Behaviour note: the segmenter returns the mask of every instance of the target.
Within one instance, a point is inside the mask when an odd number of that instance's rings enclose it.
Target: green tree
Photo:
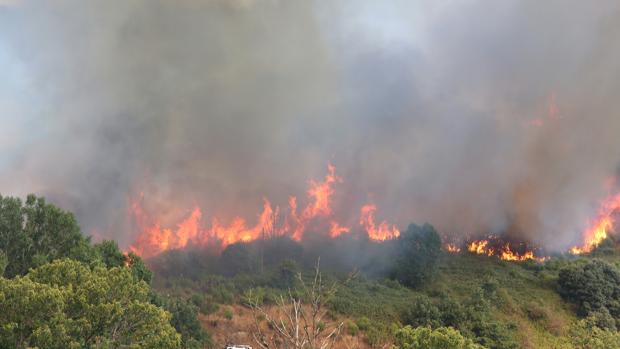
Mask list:
[[[172,314],[171,324],[181,336],[182,343],[181,347],[188,349],[199,349],[211,344],[211,339],[207,332],[203,329],[197,317],[198,313],[197,307],[192,303],[180,298],[166,298],[156,295],[152,295],[154,303],[160,306]]]
[[[579,261],[572,263],[568,266],[563,268],[559,271],[559,277],[558,281],[559,289],[559,293],[566,299],[579,305],[579,315],[586,316],[591,313],[603,310],[608,312],[616,319],[620,319],[620,271],[613,266],[603,261],[594,259],[586,262]]]
[[[134,276],[138,280],[140,280],[150,284],[152,280],[153,274],[148,268],[145,264],[141,257],[132,252],[129,252],[126,258],[127,264],[130,268]]]
[[[125,265],[128,261],[126,255],[122,253],[118,246],[116,242],[112,240],[105,240],[101,242],[94,245],[93,247],[95,251],[104,264],[109,268],[113,267],[117,267]]]
[[[481,345],[476,344],[471,340],[461,335],[459,331],[449,327],[440,327],[434,330],[429,327],[420,327],[414,328],[409,325],[395,331],[394,338],[395,348],[400,349],[484,349]]]
[[[396,242],[396,247],[395,260],[392,274],[394,278],[407,286],[416,287],[429,280],[434,276],[437,268],[437,262],[441,252],[441,239],[434,228],[430,225],[426,224],[421,227],[412,223],[406,231],[401,234]]]
[[[0,327],[4,347],[21,348],[35,346],[48,348],[93,347],[162,348],[175,348],[180,346],[180,336],[170,324],[171,317],[169,313],[149,302],[149,287],[145,282],[136,280],[129,268],[123,267],[106,268],[97,266],[91,269],[88,265],[68,259],[54,261],[32,270],[25,276],[12,279],[0,279],[0,307],[3,311],[0,317]]]
[[[24,203],[18,198],[0,196],[0,249],[6,256],[5,276],[10,277],[27,273],[30,268],[38,266],[55,259],[67,257],[83,261],[91,261],[94,256],[88,240],[81,233],[75,217],[71,213],[64,211],[53,205],[46,203],[45,199],[29,195]]]

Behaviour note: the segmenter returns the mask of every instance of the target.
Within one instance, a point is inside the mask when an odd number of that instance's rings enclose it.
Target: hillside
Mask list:
[[[344,284],[327,304],[331,322],[343,322],[343,336],[334,346],[338,348],[389,347],[393,342],[392,334],[395,328],[414,323],[435,326],[439,325],[447,312],[467,311],[476,306],[472,299],[480,295],[488,305],[475,310],[487,314],[482,321],[490,348],[575,348],[570,332],[579,319],[577,306],[563,299],[558,290],[558,271],[566,266],[600,258],[614,265],[620,265],[620,258],[615,254],[577,257],[569,256],[558,256],[544,263],[503,261],[497,258],[463,253],[454,254],[444,253],[438,262],[438,272],[432,280],[416,288],[406,287],[393,280],[361,274]],[[225,277],[208,276],[204,279],[158,277],[156,272],[155,285],[163,291],[194,299],[202,308],[201,321],[212,337],[217,348],[231,341],[252,344],[251,334],[254,330],[254,317],[245,300],[249,290],[263,294],[266,303],[273,308],[273,298],[282,291],[272,271],[266,271],[264,276],[241,274]],[[344,279],[345,275],[322,270],[330,279]],[[469,326],[471,336],[476,336],[480,323]],[[466,334],[468,325],[461,330]],[[604,347],[614,347],[610,342]]]

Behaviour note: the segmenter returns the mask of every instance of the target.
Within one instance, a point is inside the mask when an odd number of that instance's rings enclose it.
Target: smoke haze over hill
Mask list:
[[[278,205],[286,205],[289,195],[303,196],[309,180],[323,177],[327,162],[333,163],[343,181],[337,184],[333,208],[344,224],[355,225],[361,204],[372,200],[379,208],[377,215],[404,228],[410,222],[429,222],[444,234],[507,233],[561,250],[577,242],[601,200],[614,188],[620,159],[620,4],[615,1],[558,1],[448,2],[424,1],[331,1],[271,0],[91,1],[62,0],[50,2],[0,1],[0,142],[0,194],[21,196],[33,191],[76,213],[85,231],[118,240],[126,247],[134,238],[128,216],[128,201],[143,194],[145,205],[171,226],[198,204],[206,217],[217,216],[225,220],[240,215],[253,222],[265,196]]]

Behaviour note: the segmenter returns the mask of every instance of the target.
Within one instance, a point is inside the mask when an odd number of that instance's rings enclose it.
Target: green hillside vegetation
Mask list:
[[[185,300],[159,296],[150,286],[152,274],[139,257],[131,253],[124,255],[113,240],[93,245],[81,232],[73,215],[47,203],[44,199],[29,195],[24,203],[18,198],[0,197],[0,289],[0,348],[201,348],[209,344],[209,338],[199,325],[196,308]]]
[[[454,254],[442,252],[440,237],[431,225],[411,225],[398,239],[379,244],[367,240],[346,238],[303,244],[284,238],[230,245],[220,255],[197,249],[170,251],[145,262],[135,254],[123,254],[114,241],[93,244],[83,236],[73,215],[47,203],[44,199],[30,196],[24,201],[0,196],[0,348],[200,348],[221,346],[226,343],[214,343],[204,329],[206,318],[231,321],[237,316],[233,309],[261,307],[268,310],[281,306],[286,298],[307,302],[303,286],[312,283],[315,265],[319,260],[323,284],[339,286],[322,298],[327,316],[318,328],[338,328],[338,322],[342,323],[342,335],[358,338],[369,348],[615,348],[620,348],[620,257],[612,238],[588,256],[559,255],[544,263],[502,261],[496,258],[462,253]]]
[[[559,255],[544,263],[532,261],[519,262],[503,261],[497,258],[463,253],[456,254],[440,252],[435,239],[424,237],[430,226],[412,226],[413,234],[421,234],[420,239],[433,249],[425,254],[425,247],[411,253],[411,259],[394,258],[394,262],[377,257],[377,263],[396,263],[398,268],[392,269],[385,265],[368,266],[372,273],[360,270],[355,278],[342,285],[327,304],[334,319],[344,317],[351,319],[349,323],[355,325],[352,331],[362,337],[370,346],[378,348],[396,344],[395,332],[406,326],[413,328],[452,329],[475,344],[488,348],[616,348],[620,336],[614,326],[617,320],[617,305],[619,301],[617,275],[620,258],[612,248],[585,256]],[[191,300],[205,314],[216,314],[224,305],[245,304],[248,293],[256,296],[266,304],[272,304],[289,289],[296,289],[292,275],[301,271],[306,279],[311,273],[311,266],[302,252],[294,259],[284,252],[280,261],[275,259],[260,272],[256,270],[246,270],[245,265],[258,265],[245,260],[240,271],[235,263],[224,263],[232,252],[208,259],[208,265],[196,267],[200,251],[184,252],[174,251],[160,256],[156,263],[154,284],[158,288]],[[334,271],[342,268],[322,264],[324,277],[329,280],[345,280],[348,274]],[[255,252],[256,244],[243,244],[229,248],[235,251],[243,250],[245,259],[259,258]],[[408,286],[398,277],[403,264],[407,264],[411,276],[420,271],[424,276],[411,278],[414,282]],[[406,244],[397,244],[395,248],[412,249]],[[185,275],[175,274],[173,269],[184,270]],[[375,270],[386,270],[382,275],[376,275]],[[278,253],[270,251],[271,258]],[[593,274],[591,269],[602,270]],[[432,268],[427,267],[432,260]]]

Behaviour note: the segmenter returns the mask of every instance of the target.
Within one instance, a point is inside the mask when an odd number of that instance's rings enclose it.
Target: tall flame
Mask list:
[[[609,197],[601,203],[597,217],[589,226],[585,231],[583,235],[584,243],[580,246],[575,246],[570,249],[570,252],[574,254],[578,254],[590,252],[605,239],[606,239],[616,223],[615,215],[620,214],[620,193],[618,193]]]
[[[257,215],[256,225],[249,225],[244,218],[236,217],[228,224],[224,224],[216,217],[212,217],[210,227],[201,226],[202,212],[199,207],[195,207],[187,217],[175,229],[163,228],[159,221],[148,216],[139,201],[133,201],[130,206],[130,213],[136,223],[139,233],[134,243],[130,246],[130,250],[144,257],[150,257],[167,250],[183,248],[191,244],[202,246],[213,244],[223,247],[238,242],[247,242],[262,238],[278,236],[287,236],[299,241],[311,222],[315,228],[314,222],[330,236],[334,238],[352,231],[351,227],[342,224],[335,219],[332,204],[336,184],[344,181],[337,175],[334,165],[328,164],[327,173],[322,181],[310,180],[307,192],[307,204],[299,211],[299,204],[296,196],[289,196],[288,209],[282,212],[278,206],[273,207],[269,200],[264,199],[262,212]],[[376,225],[374,217],[376,206],[372,204],[362,206],[359,222],[361,228],[365,230],[370,239],[382,241],[400,236],[396,225],[391,225],[384,221]]]
[[[400,233],[398,229],[395,225],[391,225],[384,221],[376,225],[374,215],[377,208],[374,204],[367,204],[361,207],[360,214],[360,218],[359,223],[364,227],[368,234],[369,238],[376,240],[383,241],[394,238],[398,237]]]

